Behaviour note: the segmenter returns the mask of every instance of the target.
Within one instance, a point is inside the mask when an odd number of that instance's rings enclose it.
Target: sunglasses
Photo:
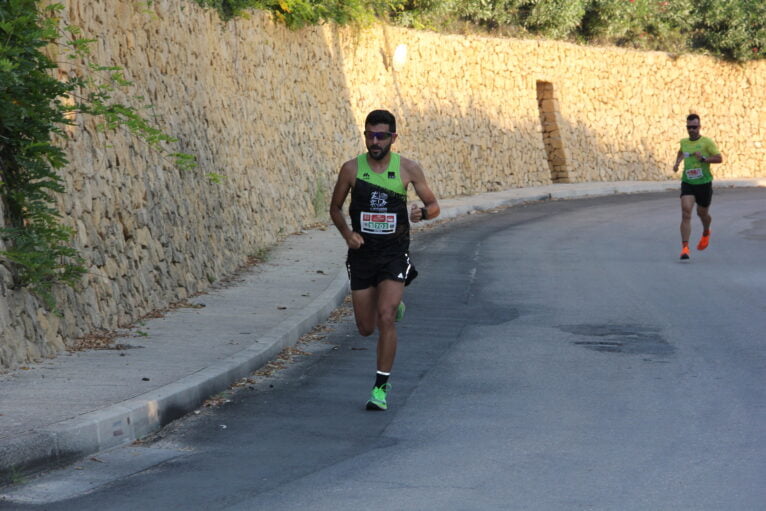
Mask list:
[[[695,126],[687,125],[686,128],[689,129],[698,129],[701,127],[699,126]]]
[[[371,140],[380,140],[382,141],[387,140],[392,137],[393,133],[391,132],[380,132],[364,131],[364,135],[366,139]]]

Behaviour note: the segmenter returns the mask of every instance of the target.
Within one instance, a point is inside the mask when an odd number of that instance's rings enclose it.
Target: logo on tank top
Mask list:
[[[372,191],[370,198],[370,208],[374,210],[385,210],[387,203],[388,195],[385,193],[376,191]]]
[[[393,171],[389,171],[388,174],[388,179],[395,179],[396,177],[396,173]]]

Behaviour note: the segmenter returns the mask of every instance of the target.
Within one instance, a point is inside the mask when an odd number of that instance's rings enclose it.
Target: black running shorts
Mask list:
[[[688,195],[692,195],[695,197],[695,201],[698,206],[706,208],[710,206],[713,193],[712,182],[696,185],[691,184],[682,181],[681,192],[681,196]]]
[[[360,255],[355,251],[349,251],[346,264],[352,290],[360,290],[375,286],[384,280],[392,280],[405,283],[405,287],[417,276],[417,272],[410,261],[408,253],[403,253],[399,255],[385,258]]]

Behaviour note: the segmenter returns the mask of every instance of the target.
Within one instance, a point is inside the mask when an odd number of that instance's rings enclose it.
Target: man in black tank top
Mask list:
[[[366,406],[368,410],[386,410],[388,406],[389,378],[396,353],[397,337],[395,322],[403,316],[404,306],[402,299],[404,289],[417,275],[408,255],[410,222],[436,218],[441,213],[437,200],[427,183],[422,169],[418,163],[390,151],[397,137],[395,116],[386,110],[374,110],[366,117],[364,134],[367,152],[344,163],[341,167],[331,200],[330,217],[348,245],[347,267],[351,284],[352,300],[357,328],[363,336],[373,335],[377,327],[379,334],[377,349],[377,370],[375,383]],[[410,184],[423,203],[422,207],[415,203],[407,210],[407,189]],[[350,193],[351,197],[349,212],[351,227],[343,214],[343,206]]]

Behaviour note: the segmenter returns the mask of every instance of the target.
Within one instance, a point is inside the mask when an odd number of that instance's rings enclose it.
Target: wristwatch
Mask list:
[[[705,156],[703,156],[702,155],[701,160],[703,163],[707,163],[707,160]]]

